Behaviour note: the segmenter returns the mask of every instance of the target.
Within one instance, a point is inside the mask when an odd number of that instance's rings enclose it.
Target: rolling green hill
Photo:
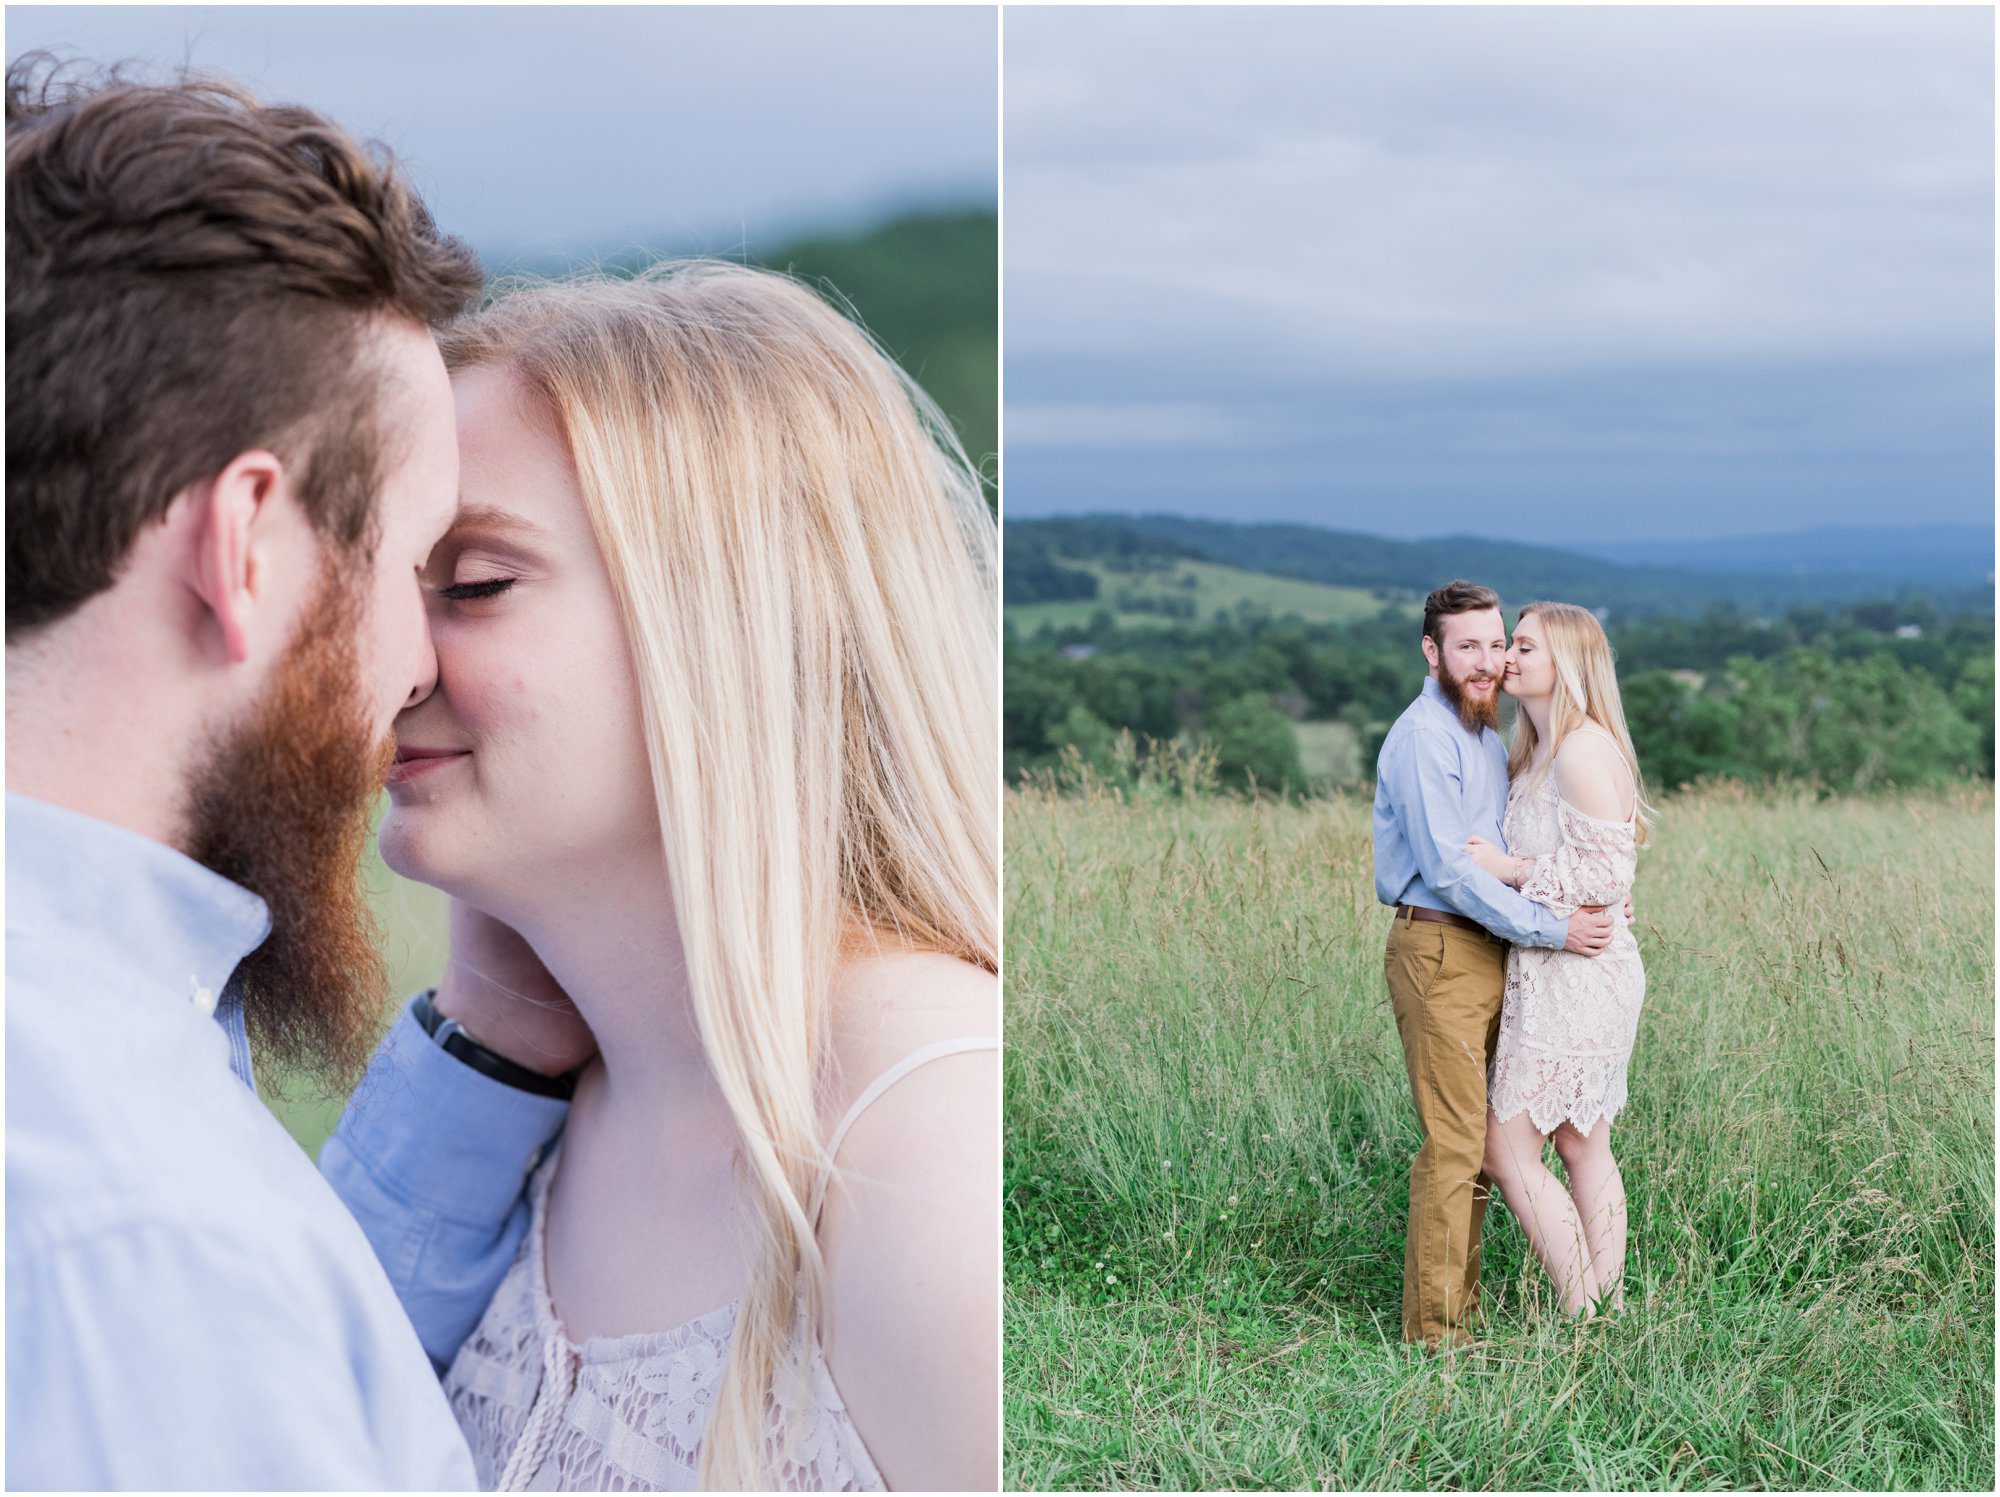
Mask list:
[[[1060,559],[1061,564],[1085,571],[1099,579],[1097,598],[1013,604],[1006,609],[1007,620],[1021,634],[1032,634],[1044,627],[1062,628],[1087,624],[1096,612],[1108,609],[1121,627],[1155,627],[1177,622],[1208,622],[1247,603],[1276,617],[1295,617],[1309,623],[1341,623],[1378,616],[1385,607],[1414,612],[1419,603],[1414,595],[1329,586],[1206,562],[1183,560],[1157,571],[1124,571],[1107,562]]]

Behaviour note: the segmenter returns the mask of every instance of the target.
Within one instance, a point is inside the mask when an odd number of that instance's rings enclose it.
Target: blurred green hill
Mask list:
[[[998,229],[996,213],[983,209],[909,211],[858,231],[819,233],[791,240],[772,251],[726,256],[790,273],[811,284],[861,321],[892,357],[921,384],[951,420],[967,452],[989,480],[988,499],[997,508],[998,460]],[[613,273],[629,273],[658,260],[687,254],[684,246],[658,243],[589,262]],[[576,268],[578,258],[501,260],[508,270],[556,276]]]
[[[892,356],[925,388],[955,424],[970,457],[998,484],[998,231],[996,214],[981,211],[903,215],[862,233],[804,238],[758,261],[838,291]]]

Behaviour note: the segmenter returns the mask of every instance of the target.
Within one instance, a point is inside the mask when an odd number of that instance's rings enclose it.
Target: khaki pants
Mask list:
[[[1406,1342],[1452,1343],[1467,1339],[1479,1296],[1480,1236],[1489,1185],[1481,1175],[1487,1113],[1486,1072],[1497,1038],[1505,981],[1505,943],[1487,934],[1398,915],[1392,926],[1385,955],[1385,973],[1424,1141],[1411,1168],[1401,1331]]]

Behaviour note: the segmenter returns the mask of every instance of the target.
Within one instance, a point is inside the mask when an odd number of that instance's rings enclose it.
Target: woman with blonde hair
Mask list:
[[[1608,948],[1596,957],[1517,945],[1509,947],[1502,1015],[1490,1073],[1484,1163],[1573,1315],[1621,1307],[1626,1237],[1625,1189],[1609,1144],[1610,1123],[1627,1099],[1626,1074],[1644,994],[1644,971],[1632,929],[1619,922]],[[1502,686],[1520,708],[1508,762],[1509,790],[1503,830],[1512,856],[1475,837],[1470,852],[1486,871],[1561,914],[1624,904],[1651,821],[1620,699],[1611,647],[1596,616],[1575,605],[1536,602],[1521,610],[1506,658]],[[1568,1186],[1543,1165],[1543,1144],[1553,1138]]]
[[[516,287],[442,338],[458,406],[462,475],[459,519],[428,562],[437,684],[403,711],[380,848],[392,868],[451,893],[458,954],[516,944],[555,1006],[572,1002],[596,1040],[559,1143],[534,1176],[525,1246],[445,1379],[484,1485],[507,1489],[990,1489],[997,1483],[998,919],[995,530],[978,477],[932,404],[856,326],[789,277],[700,261],[637,276]]]

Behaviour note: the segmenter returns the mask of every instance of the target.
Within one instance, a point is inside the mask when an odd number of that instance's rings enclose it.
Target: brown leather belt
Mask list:
[[[1490,938],[1490,932],[1476,922],[1457,914],[1424,907],[1401,904],[1397,906],[1397,918],[1439,923],[1467,930]]]

